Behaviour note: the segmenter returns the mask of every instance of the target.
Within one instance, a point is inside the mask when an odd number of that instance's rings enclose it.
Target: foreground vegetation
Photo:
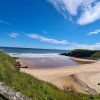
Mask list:
[[[23,73],[19,71],[18,71],[14,68],[15,60],[6,54],[2,52],[0,52],[0,81],[5,83],[7,85],[12,87],[18,91],[22,93],[31,98],[33,99],[31,100],[98,100],[96,99],[100,100],[100,96],[94,96],[82,94],[78,93],[68,92],[60,90],[54,86],[50,84],[39,80],[35,78],[30,75]]]

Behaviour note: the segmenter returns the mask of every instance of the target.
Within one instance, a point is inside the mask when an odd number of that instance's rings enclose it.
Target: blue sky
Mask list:
[[[100,49],[100,1],[98,0],[0,0],[0,46],[20,47],[42,48],[59,49],[73,49],[77,48],[90,49]]]

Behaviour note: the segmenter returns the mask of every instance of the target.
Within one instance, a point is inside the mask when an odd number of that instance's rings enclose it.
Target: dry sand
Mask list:
[[[71,90],[78,92],[89,94],[93,94],[100,93],[100,86],[97,84],[100,83],[100,61],[96,61],[98,62],[88,64],[84,64],[76,66],[65,67],[53,68],[49,69],[51,68],[39,69],[40,68],[36,69],[37,68],[33,69],[29,68],[25,69],[27,68],[22,68],[21,71],[32,75],[37,78],[41,80],[43,80],[47,82],[49,82],[53,84],[59,88],[61,89],[65,89],[70,91]],[[20,63],[23,65],[24,65],[24,61],[23,59],[19,59]],[[78,60],[82,61],[86,61],[88,60],[73,59],[77,61]]]

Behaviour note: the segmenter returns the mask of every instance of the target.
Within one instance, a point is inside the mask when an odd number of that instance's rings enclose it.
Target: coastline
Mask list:
[[[71,57],[72,59],[73,60],[78,63],[81,64],[86,64],[95,63],[96,61],[97,60],[93,60],[80,58]]]
[[[86,59],[72,58],[77,61],[84,62],[85,60],[85,63],[88,61],[89,63],[90,61],[90,63],[78,65],[74,66],[64,67],[52,68],[54,69],[50,68],[49,69],[47,68],[39,69],[38,67],[37,69],[31,68],[33,69],[29,68],[21,68],[21,71],[32,75],[33,76],[39,79],[44,81],[49,82],[61,89],[67,90],[68,91],[70,90],[75,92],[79,92],[87,94],[93,94],[100,93],[100,90],[98,85],[99,81],[100,71],[100,66],[99,68],[100,62],[98,61],[99,62],[91,61]],[[21,64],[23,63],[19,60]],[[23,64],[24,66],[24,63]]]

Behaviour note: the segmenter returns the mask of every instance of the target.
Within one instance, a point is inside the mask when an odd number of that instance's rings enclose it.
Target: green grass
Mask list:
[[[100,51],[99,51],[95,53],[90,57],[93,59],[100,59]]]
[[[0,81],[5,83],[7,85],[12,87],[18,91],[22,93],[31,98],[33,99],[31,100],[91,100],[89,99],[91,98],[91,96],[89,95],[87,95],[79,93],[66,92],[59,89],[52,85],[52,84],[44,82],[35,78],[30,75],[17,71],[13,66],[15,62],[15,60],[6,54],[2,52],[0,52]],[[95,99],[91,99],[92,100],[96,100],[96,99],[100,100],[100,96],[96,96],[92,97],[93,98]]]

